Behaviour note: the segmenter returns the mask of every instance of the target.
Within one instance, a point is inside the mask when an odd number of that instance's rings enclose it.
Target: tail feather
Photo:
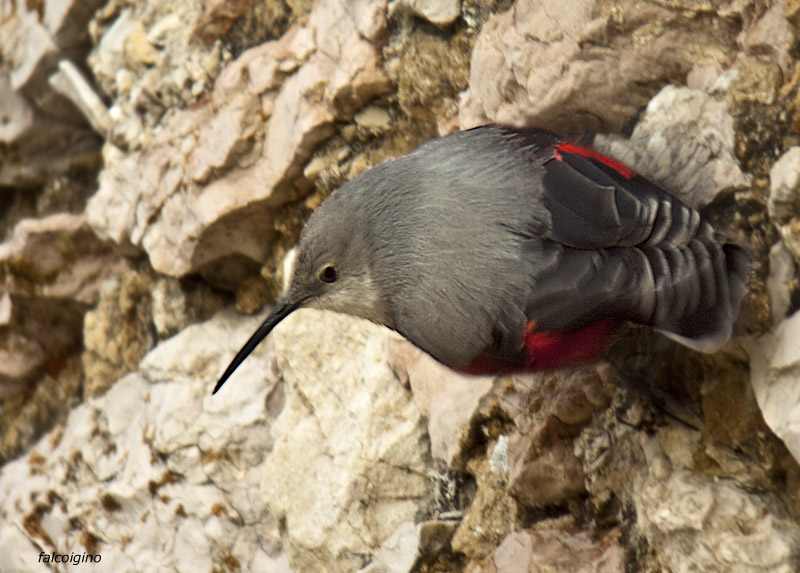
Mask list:
[[[662,281],[661,288],[657,287],[656,298],[657,313],[650,324],[670,338],[698,351],[713,352],[722,347],[730,337],[740,304],[747,290],[751,268],[751,256],[745,249],[713,233],[705,223],[706,231],[681,249],[688,256],[672,260],[667,266],[670,276],[679,280]]]

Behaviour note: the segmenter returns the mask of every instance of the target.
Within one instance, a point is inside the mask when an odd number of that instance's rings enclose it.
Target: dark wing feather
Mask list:
[[[750,270],[750,254],[714,231],[698,212],[653,183],[614,161],[589,150],[556,141],[548,148],[537,148],[545,167],[543,204],[552,217],[549,233],[542,249],[559,250],[558,267],[538,273],[526,309],[529,316],[537,321],[537,329],[575,330],[607,316],[651,326],[667,331],[687,345],[704,350],[714,350],[728,339],[747,283]]]

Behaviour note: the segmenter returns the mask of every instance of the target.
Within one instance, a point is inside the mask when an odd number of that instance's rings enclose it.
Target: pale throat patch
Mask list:
[[[386,302],[381,299],[380,295],[368,273],[357,276],[343,277],[326,293],[320,297],[308,301],[306,306],[324,310],[330,310],[342,313],[354,315],[382,325],[390,326],[390,319],[387,313]]]

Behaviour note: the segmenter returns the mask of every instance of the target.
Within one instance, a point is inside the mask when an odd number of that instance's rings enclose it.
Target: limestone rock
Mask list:
[[[0,109],[3,113],[3,119],[0,123],[0,140],[6,143],[17,142],[27,133],[31,130],[34,120],[35,111],[28,101],[16,91],[11,83],[7,70],[0,70]]]
[[[0,186],[29,188],[41,185],[50,178],[77,172],[88,158],[96,159],[99,148],[98,140],[81,119],[81,114],[72,102],[49,84],[49,79],[57,70],[60,61],[80,61],[88,49],[88,38],[85,32],[88,20],[99,4],[98,0],[72,1],[61,2],[51,1],[36,3],[38,11],[30,3],[0,2],[0,34],[3,57],[0,65]]]
[[[58,48],[45,27],[40,23],[36,12],[32,11],[21,10],[17,14],[13,27],[4,22],[4,30],[11,34],[9,61],[14,63],[14,67],[10,71],[11,83],[14,89],[34,100],[41,98],[49,92],[46,88],[47,79],[57,65],[58,57]]]
[[[331,569],[356,570],[368,565],[379,546],[386,544],[401,525],[430,510],[432,487],[427,471],[430,457],[424,422],[408,391],[404,389],[386,363],[387,347],[384,330],[367,322],[334,313],[301,309],[286,319],[270,336],[277,367],[286,385],[286,405],[270,430],[275,446],[266,463],[262,491],[273,515],[285,522],[284,542],[292,566],[301,572]]]
[[[476,480],[476,491],[472,502],[458,525],[451,542],[452,550],[457,553],[462,553],[471,561],[482,560],[510,533],[519,528],[517,511],[518,507],[505,491],[508,484],[508,472],[484,457],[476,456],[467,462],[466,469]]]
[[[213,0],[203,3],[203,13],[196,25],[197,31],[203,41],[208,44],[212,43],[215,39],[223,37],[227,34],[234,22],[243,15],[247,7],[247,0]]]
[[[0,244],[0,295],[2,299],[0,323],[13,333],[4,337],[0,352],[9,353],[11,357],[0,368],[0,379],[5,383],[30,377],[50,358],[73,352],[80,347],[83,315],[97,299],[97,295],[103,282],[122,268],[120,258],[108,244],[98,239],[80,215],[59,214],[41,219],[25,219],[16,226],[10,240]]]
[[[380,108],[373,106],[368,106],[356,114],[354,119],[357,125],[361,127],[378,133],[386,130],[390,127],[391,117],[388,112]]]
[[[783,81],[783,75],[779,65],[754,56],[740,58],[730,69],[723,73],[712,88],[712,93],[719,90],[733,105],[751,102],[767,105],[774,105]]]
[[[90,41],[87,24],[94,14],[103,4],[104,0],[65,1],[57,0],[45,0],[43,10],[43,23],[52,36],[56,45],[65,50],[87,45]]]
[[[238,339],[256,326],[256,321],[227,312],[187,329],[154,349],[141,363],[141,370],[118,381],[104,396],[88,400],[72,411],[63,428],[46,435],[28,454],[0,467],[0,546],[4,564],[18,571],[39,571],[38,552],[101,554],[103,569],[144,571],[225,569],[233,561],[244,570],[289,571],[278,533],[278,524],[260,497],[251,495],[265,472],[264,460],[273,447],[268,430],[282,382],[270,371],[268,359],[259,351],[237,372],[236,383],[212,399],[210,392],[215,377],[224,366],[220,358],[234,352]]]
[[[797,570],[800,560],[796,546],[800,538],[800,530],[795,523],[787,522],[768,497],[746,491],[732,480],[707,478],[699,474],[686,471],[677,471],[666,477],[651,474],[636,483],[634,495],[639,522],[652,547],[658,552],[662,563],[677,572],[700,571],[729,571],[733,573],[759,571],[787,572]]]
[[[59,214],[41,219],[26,219],[16,226],[10,241],[0,244],[0,261],[11,271],[7,277],[6,287],[9,292],[17,292],[30,287],[25,281],[40,282],[41,296],[72,300],[86,304],[92,303],[101,283],[114,269],[109,267],[117,258],[106,245],[96,237],[80,215]]]
[[[610,402],[605,393],[604,384],[595,371],[588,369],[563,377],[558,386],[547,389],[548,400],[542,411],[534,417],[522,419],[510,436],[508,444],[509,482],[508,491],[523,507],[542,507],[561,503],[584,492],[584,477],[581,464],[575,455],[573,441],[591,420],[595,411],[604,409]]]
[[[446,26],[454,22],[460,16],[461,0],[403,0],[398,4],[409,10],[416,15],[438,26]]]
[[[800,4],[795,0],[787,0],[784,5],[784,13],[788,21],[796,28],[800,27]]]
[[[81,356],[85,374],[84,396],[100,396],[118,379],[130,372],[137,370],[140,361],[156,344],[192,324],[209,317],[224,305],[223,300],[204,285],[183,285],[176,279],[169,277],[154,277],[151,270],[126,264],[124,272],[106,281],[101,288],[98,302],[85,316],[83,323],[83,352]]]
[[[790,253],[782,242],[778,242],[770,249],[769,258],[769,265],[770,273],[767,279],[767,288],[769,292],[770,306],[773,322],[776,325],[785,318],[791,306],[792,293],[798,288],[797,266]]]
[[[523,435],[513,434],[509,446],[511,458],[510,463],[511,480],[508,491],[523,505],[529,507],[543,507],[548,505],[561,503],[568,499],[579,496],[584,493],[584,478],[581,465],[574,455],[572,442],[567,437],[561,438],[560,443],[550,443],[554,438],[545,434],[551,428],[542,428],[541,432],[532,432]]]
[[[793,28],[786,16],[786,8],[791,3],[784,0],[780,0],[772,5],[756,23],[753,27],[746,31],[743,42],[750,54],[757,54],[762,58],[766,55],[776,62],[787,77],[791,74],[792,58],[790,51],[795,39]]]
[[[62,95],[66,97],[79,109],[96,132],[103,136],[107,135],[111,127],[111,118],[104,104],[74,64],[68,60],[60,60],[58,67],[58,71],[49,77],[49,84]]]
[[[378,551],[373,555],[373,559],[366,567],[359,569],[359,573],[405,573],[412,570],[418,556],[420,537],[417,526],[410,520],[399,524],[395,532],[384,541]]]
[[[206,44],[197,40],[196,28],[191,24],[201,21],[204,3],[181,0],[167,2],[139,2],[132,4],[121,2],[110,2],[97,12],[88,27],[95,47],[89,55],[87,61],[99,86],[113,101],[112,111],[117,123],[113,135],[114,142],[134,148],[141,147],[152,135],[149,129],[159,124],[167,109],[189,106],[208,93],[223,61],[231,58],[230,53],[222,48],[219,43]],[[142,122],[136,130],[133,118],[139,118]]]
[[[483,397],[493,389],[493,377],[476,377],[459,374],[446,367],[398,335],[390,335],[390,366],[402,380],[408,382],[413,393],[414,401],[421,413],[427,420],[427,428],[431,443],[431,452],[434,458],[444,461],[448,467],[458,467],[465,460],[459,460],[468,437],[470,422],[477,413]]]
[[[191,110],[179,111],[156,130],[151,140],[131,154],[115,148],[106,149],[107,166],[101,175],[100,188],[87,208],[88,219],[101,236],[145,249],[155,270],[173,277],[197,271],[223,257],[240,256],[260,264],[268,257],[275,208],[308,190],[310,183],[303,177],[303,168],[317,144],[331,136],[335,120],[348,119],[369,99],[388,90],[388,79],[381,67],[375,47],[368,41],[382,31],[383,20],[364,22],[362,14],[383,14],[386,0],[372,0],[357,7],[343,1],[318,3],[309,16],[307,26],[294,25],[282,38],[250,49],[222,70],[208,103]]]
[[[798,342],[800,335],[800,312],[796,312],[791,316],[783,320],[772,333],[763,336],[751,359],[751,382],[765,421],[769,426],[783,441],[796,460],[800,460],[800,434],[797,429],[800,416],[800,348]]]
[[[0,0],[0,465],[0,570],[40,571],[39,552],[100,553],[102,570],[169,571],[566,571],[799,571],[800,471],[794,409],[798,401],[796,315],[800,242],[796,172],[798,78],[793,69],[798,2],[533,0],[288,0],[277,2],[169,0]],[[333,314],[301,310],[281,324],[213,398],[214,382],[260,321],[228,310],[206,319],[224,303],[252,313],[277,294],[290,266],[276,272],[309,211],[353,174],[457,127],[495,121],[550,127],[567,134],[624,129],[629,138],[598,137],[596,144],[695,204],[751,240],[756,265],[738,336],[718,355],[697,355],[644,328],[620,338],[607,364],[565,372],[483,378],[461,377],[370,324]],[[770,307],[777,328],[767,336]]]
[[[471,573],[532,573],[536,572],[559,573],[621,573],[625,571],[625,550],[612,539],[598,541],[583,532],[573,533],[574,524],[568,518],[541,523],[534,529],[516,531],[508,535],[491,555],[487,564],[481,567],[473,569]]]
[[[775,162],[770,172],[770,193],[768,203],[768,212],[776,225],[786,224],[793,218],[800,217],[800,147],[792,147]]]
[[[591,0],[547,1],[519,0],[506,12],[492,16],[483,28],[473,50],[469,87],[460,104],[461,128],[471,127],[492,121],[498,122],[549,127],[561,132],[615,132],[654,95],[655,87],[674,81],[681,82],[691,66],[724,61],[726,52],[735,47],[739,28],[739,6],[733,3],[714,6],[716,26],[701,24],[700,19],[678,17],[666,4],[626,1],[611,5]],[[713,9],[702,2],[678,2],[689,14]]]

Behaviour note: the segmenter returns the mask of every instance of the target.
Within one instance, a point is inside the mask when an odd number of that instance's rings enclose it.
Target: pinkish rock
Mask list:
[[[15,356],[14,360],[4,360],[0,378],[12,379],[30,376],[49,357],[76,350],[80,345],[84,312],[94,303],[101,284],[119,270],[119,258],[108,245],[99,240],[85,223],[82,216],[67,214],[58,214],[46,218],[24,220],[17,225],[10,240],[0,245],[0,275],[4,279],[0,289],[0,321],[11,332],[0,345],[0,354],[9,353]]]
[[[472,573],[531,573],[538,572],[559,573],[621,573],[625,571],[625,549],[613,539],[596,540],[584,532],[574,532],[574,523],[568,520],[546,521],[537,525],[536,529],[520,530],[509,534],[497,548],[484,566],[474,569]]]
[[[39,3],[0,2],[0,51],[2,55],[0,66],[0,147],[4,148],[0,169],[0,187],[24,186],[28,188],[41,185],[50,178],[62,174],[86,170],[86,164],[96,163],[99,146],[96,136],[80,124],[80,115],[73,104],[49,85],[49,78],[57,70],[59,61],[67,59],[79,61],[87,49],[85,27],[97,0],[82,2],[59,2],[52,0]],[[41,14],[29,6],[39,6]]]
[[[764,335],[753,353],[751,361],[751,383],[765,422],[784,442],[795,459],[800,461],[800,343],[800,311],[781,321],[772,333]]]
[[[698,63],[696,53],[710,54],[702,63],[711,63],[736,47],[737,33],[743,16],[735,5],[719,9],[720,26],[714,28],[694,26],[691,18],[675,18],[672,10],[657,3],[642,3],[626,0],[612,5],[593,0],[519,0],[506,12],[492,16],[483,28],[475,45],[471,62],[469,89],[465,93],[460,106],[460,120],[462,128],[493,122],[546,126],[565,132],[604,131],[616,132],[652,95],[657,86],[672,82],[682,82],[687,72]],[[708,10],[690,3],[685,6],[687,12]],[[730,19],[732,26],[723,25]]]
[[[199,108],[178,112],[162,126],[142,150],[129,154],[107,149],[107,167],[100,176],[100,188],[87,207],[87,218],[101,236],[145,249],[155,270],[175,277],[194,272],[226,256],[239,255],[260,264],[270,251],[270,232],[275,208],[300,196],[311,187],[302,170],[317,145],[333,133],[335,120],[349,120],[368,100],[389,90],[389,80],[382,68],[375,46],[367,40],[378,35],[385,25],[385,0],[373,0],[354,6],[342,1],[316,4],[305,27],[294,26],[281,39],[251,49],[222,71],[209,102]],[[363,13],[381,16],[376,20],[364,21]],[[295,70],[281,81],[279,71]],[[263,142],[254,135],[264,132]]]
[[[100,286],[107,276],[117,257],[108,246],[97,238],[86,224],[82,216],[63,213],[39,219],[25,219],[17,225],[10,240],[0,245],[0,261],[7,269],[5,289],[12,294],[22,292],[30,293],[33,288],[39,296],[62,299],[69,299],[85,304],[92,304]]]
[[[780,66],[785,76],[790,77],[795,59],[789,54],[795,42],[795,32],[785,14],[786,0],[779,0],[770,7],[752,28],[745,31],[740,41],[749,53],[761,56],[767,56]]]
[[[584,492],[584,475],[582,465],[574,453],[574,440],[591,420],[594,413],[607,407],[610,400],[604,383],[595,370],[589,368],[568,373],[554,375],[558,383],[549,389],[545,410],[535,417],[523,416],[517,421],[517,428],[508,437],[508,492],[522,505],[528,507],[539,507],[561,503]]]
[[[390,366],[400,378],[410,384],[416,406],[427,419],[428,432],[431,440],[431,452],[434,458],[444,461],[448,467],[455,467],[462,463],[462,447],[467,440],[471,421],[478,411],[482,398],[492,390],[494,377],[478,377],[459,374],[443,365],[398,335],[389,334]]]

